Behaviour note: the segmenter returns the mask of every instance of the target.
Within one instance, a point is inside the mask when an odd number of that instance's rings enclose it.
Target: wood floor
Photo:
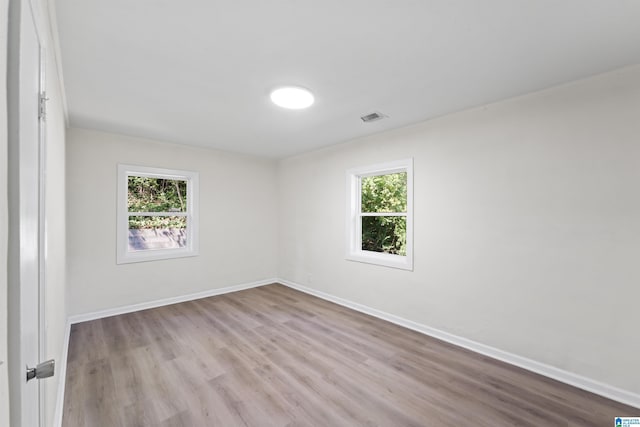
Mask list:
[[[71,332],[63,421],[65,427],[86,426],[261,426],[533,426],[612,426],[614,416],[640,416],[640,411],[425,336],[276,284],[249,290],[73,325]]]

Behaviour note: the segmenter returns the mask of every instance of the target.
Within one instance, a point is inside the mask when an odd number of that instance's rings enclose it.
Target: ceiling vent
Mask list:
[[[387,116],[379,112],[374,112],[360,117],[362,121],[366,123],[380,120],[386,118]]]

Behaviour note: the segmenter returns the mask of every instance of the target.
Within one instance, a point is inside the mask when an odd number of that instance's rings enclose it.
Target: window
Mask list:
[[[408,159],[388,163],[357,168],[347,171],[348,198],[347,203],[347,259],[409,270],[413,270],[412,241],[413,216],[412,212],[413,194],[413,159]]]
[[[117,264],[193,256],[198,255],[198,173],[185,171],[163,169],[119,164],[118,169]]]

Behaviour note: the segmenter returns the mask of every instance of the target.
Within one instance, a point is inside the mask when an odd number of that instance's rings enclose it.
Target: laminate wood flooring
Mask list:
[[[288,426],[491,426],[612,426],[614,416],[639,416],[640,411],[366,315],[276,284],[253,289],[72,325],[68,360],[63,425],[67,427],[86,426],[110,427],[115,426]]]

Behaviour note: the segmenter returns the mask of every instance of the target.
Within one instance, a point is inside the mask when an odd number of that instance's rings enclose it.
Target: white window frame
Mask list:
[[[350,260],[407,270],[413,270],[413,158],[348,169],[346,174],[347,184],[347,224],[346,259]],[[406,219],[406,256],[362,250],[362,241],[361,218],[366,215],[361,214],[361,182],[363,177],[382,175],[406,172],[407,176],[407,204]],[[404,216],[395,213],[391,216]]]
[[[195,172],[124,164],[118,164],[117,212],[117,264],[122,264],[158,260],[197,256],[199,251],[198,240],[198,223],[199,174]],[[144,215],[153,216],[183,216],[187,217],[186,239],[187,245],[182,248],[161,249],[142,251],[129,252],[129,215],[138,216],[140,212],[128,212],[128,180],[129,176],[136,176],[187,181],[187,207],[186,212],[145,212]]]

